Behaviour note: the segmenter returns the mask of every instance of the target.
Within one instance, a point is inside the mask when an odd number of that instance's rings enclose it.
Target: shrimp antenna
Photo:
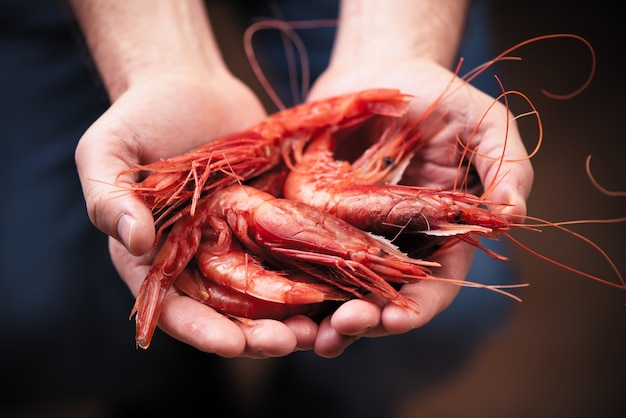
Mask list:
[[[302,85],[301,90],[301,97],[298,98],[294,93],[294,101],[304,100],[308,92],[310,81],[310,76],[308,58],[305,45],[301,38],[296,32],[297,29],[313,29],[325,27],[335,27],[337,23],[336,19],[309,21],[292,21],[288,22],[280,19],[269,19],[255,22],[246,28],[244,35],[244,49],[253,71],[255,75],[277,108],[280,110],[286,109],[285,103],[281,100],[264,73],[256,57],[252,42],[253,35],[262,30],[273,29],[278,30],[282,33],[285,46],[285,52],[288,65],[290,69],[290,74],[295,74],[295,59],[292,48],[286,47],[289,40],[293,46],[297,50],[300,61]],[[297,84],[296,76],[291,76],[292,85]]]
[[[547,226],[554,227],[586,243],[594,248],[609,264],[611,268],[619,279],[619,284],[582,271],[555,260],[540,253],[528,247],[512,237],[509,233],[504,235],[514,243],[535,256],[548,262],[564,269],[606,285],[626,290],[626,282],[615,263],[603,249],[599,245],[583,235],[565,227],[565,225],[585,224],[596,223],[609,223],[626,222],[626,217],[612,219],[590,220],[563,221],[559,222],[549,222],[542,219],[526,215],[522,218],[538,222],[535,226]]]
[[[566,100],[574,97],[578,95],[588,87],[594,76],[596,68],[596,55],[591,43],[581,36],[567,33],[558,33],[539,36],[523,41],[510,48],[507,49],[492,59],[467,73],[463,78],[465,81],[470,82],[492,65],[497,62],[508,59],[515,59],[519,60],[519,58],[506,57],[510,53],[517,50],[522,47],[535,42],[547,39],[572,38],[580,41],[589,49],[591,56],[591,67],[587,78],[580,87],[569,93],[565,94],[560,94],[552,93],[542,88],[541,93],[550,98],[558,100]]]
[[[594,187],[596,187],[599,191],[608,196],[617,197],[622,197],[626,196],[626,191],[611,191],[607,189],[600,185],[593,175],[591,171],[590,166],[591,155],[588,155],[586,159],[586,171],[589,178]]]

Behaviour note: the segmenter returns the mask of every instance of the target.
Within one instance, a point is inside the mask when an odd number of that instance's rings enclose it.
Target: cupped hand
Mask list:
[[[373,62],[346,68],[330,67],[318,80],[312,89],[308,100],[317,100],[336,95],[371,88],[396,88],[414,96],[408,116],[433,131],[405,173],[401,183],[429,187],[438,187],[444,190],[461,189],[476,193],[488,192],[485,197],[492,201],[505,204],[494,209],[513,222],[521,222],[518,216],[526,213],[526,202],[533,179],[533,171],[514,119],[504,104],[469,85],[447,69],[429,60],[408,59],[398,62]],[[420,310],[419,315],[382,300],[353,300],[345,303],[320,324],[314,348],[318,354],[327,357],[337,356],[357,338],[403,333],[425,325],[452,302],[459,290],[459,286],[436,280],[423,280],[419,283],[403,285],[401,292],[418,303]],[[440,263],[442,267],[433,270],[433,276],[455,280],[465,280],[470,267],[475,249],[466,243],[459,243],[436,253],[431,259]],[[468,184],[463,184],[464,172],[458,172],[463,146],[478,150],[472,161],[475,171],[471,171]],[[438,129],[432,129],[432,123],[438,123]]]
[[[133,174],[117,177],[120,172],[137,166],[184,153],[190,149],[220,135],[247,127],[265,116],[263,108],[251,91],[234,78],[225,76],[220,79],[203,78],[182,74],[156,77],[129,87],[85,133],[77,146],[75,158],[90,219],[97,228],[124,244],[131,253],[137,255],[143,254],[150,250],[154,241],[154,228],[152,215],[144,203],[130,192],[130,186],[139,179]]]
[[[131,86],[113,102],[111,106],[83,135],[76,150],[76,161],[90,218],[96,227],[110,236],[110,251],[113,262],[123,280],[136,296],[154,258],[153,246],[155,238],[154,220],[151,212],[139,198],[130,191],[130,186],[139,179],[131,174],[117,177],[121,171],[182,153],[220,135],[243,129],[264,118],[266,113],[255,95],[245,86],[230,75],[217,76],[212,78],[186,74],[169,74],[165,76],[150,78]],[[306,317],[294,317],[284,322],[269,320],[258,320],[253,326],[233,321],[202,304],[171,289],[165,299],[159,322],[160,328],[170,335],[199,349],[226,357],[244,356],[261,357],[286,355],[297,349],[311,349],[318,326]]]

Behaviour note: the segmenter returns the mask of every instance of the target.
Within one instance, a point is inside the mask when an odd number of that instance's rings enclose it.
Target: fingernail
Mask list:
[[[117,229],[118,236],[123,245],[128,249],[130,249],[130,245],[132,238],[133,229],[136,221],[133,217],[127,214],[123,214],[120,218],[118,222]]]

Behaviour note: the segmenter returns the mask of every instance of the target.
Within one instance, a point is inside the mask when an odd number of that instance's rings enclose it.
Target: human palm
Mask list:
[[[479,193],[493,183],[495,175],[499,179],[489,191],[488,199],[510,205],[500,210],[504,216],[524,215],[525,203],[532,181],[532,169],[515,123],[502,103],[470,86],[447,69],[427,60],[409,59],[400,62],[371,63],[348,68],[331,67],[315,82],[308,100],[316,100],[338,94],[370,88],[397,88],[413,97],[408,117],[423,126],[430,134],[426,135],[425,142],[405,172],[401,183],[450,190],[455,187]],[[424,280],[418,283],[405,285],[400,292],[419,303],[420,315],[383,300],[373,303],[361,300],[353,300],[345,303],[320,325],[314,350],[324,356],[335,356],[356,338],[402,333],[424,325],[451,303],[460,287],[440,281]],[[472,261],[474,248],[463,242],[435,254],[432,259],[443,266],[433,271],[433,276],[464,281]],[[478,146],[478,153],[472,160],[473,168],[467,184],[463,184],[465,173],[458,170],[464,146],[472,149]],[[364,148],[371,142],[363,141]]]

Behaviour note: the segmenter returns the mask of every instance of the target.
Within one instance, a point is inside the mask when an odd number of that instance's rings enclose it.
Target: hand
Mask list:
[[[526,211],[525,202],[532,184],[533,172],[516,125],[501,102],[485,113],[495,100],[463,82],[446,69],[430,60],[422,60],[413,58],[395,62],[370,62],[353,65],[349,68],[332,66],[321,76],[313,87],[308,100],[316,100],[335,95],[374,87],[395,88],[415,96],[409,114],[417,119],[426,112],[432,112],[429,122],[441,117],[445,122],[445,126],[428,140],[405,173],[403,183],[452,190],[455,180],[464,178],[458,171],[459,154],[453,152],[458,137],[465,145],[471,140],[471,148],[480,145],[480,153],[492,158],[477,157],[473,160],[478,176],[468,186],[471,192],[480,193],[482,188],[492,185],[495,175],[507,174],[489,190],[488,199],[512,205],[500,211],[514,221],[520,221],[513,215],[523,215]],[[437,281],[423,281],[419,283],[403,286],[401,292],[417,302],[420,307],[419,315],[401,308],[397,305],[378,300],[374,303],[362,300],[352,300],[345,303],[320,325],[314,348],[320,356],[335,357],[357,338],[403,333],[426,324],[452,302],[460,287]],[[434,276],[464,281],[473,258],[474,248],[464,243],[458,244],[437,253],[431,260],[441,262],[442,267],[433,272]],[[503,165],[498,169],[504,145],[507,117],[510,121]],[[449,91],[439,100],[449,85]]]
[[[243,129],[266,117],[263,108],[252,92],[230,75],[210,78],[186,74],[170,75],[132,85],[117,99],[106,113],[91,126],[81,139],[76,151],[76,161],[90,218],[99,229],[111,236],[110,249],[112,259],[122,278],[136,296],[154,257],[153,245],[155,237],[154,222],[151,212],[139,198],[129,191],[130,186],[139,179],[129,175],[117,178],[119,172],[136,166],[179,154],[220,135]],[[227,357],[244,356],[260,357],[286,355],[298,348],[311,348],[318,327],[309,318],[295,317],[283,322],[267,320],[257,321],[254,327],[244,325],[225,317],[206,306],[178,293],[173,288],[166,297],[160,319],[160,327],[172,336],[201,350]]]

